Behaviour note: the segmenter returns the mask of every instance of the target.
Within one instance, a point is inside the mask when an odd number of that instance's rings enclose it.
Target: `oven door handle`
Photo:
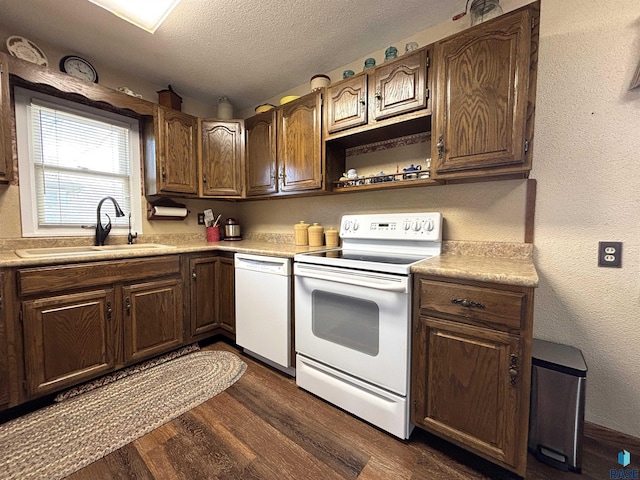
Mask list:
[[[380,277],[373,274],[364,276],[359,274],[352,273],[344,274],[333,271],[325,271],[327,270],[316,271],[299,266],[295,273],[296,276],[341,283],[349,285],[357,286],[393,292],[406,292],[407,288],[406,284],[400,280],[391,280],[387,278]]]

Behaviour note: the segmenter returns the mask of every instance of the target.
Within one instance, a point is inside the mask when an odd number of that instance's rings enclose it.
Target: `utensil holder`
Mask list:
[[[206,227],[206,236],[207,242],[216,242],[220,241],[220,227],[216,226],[217,227]]]

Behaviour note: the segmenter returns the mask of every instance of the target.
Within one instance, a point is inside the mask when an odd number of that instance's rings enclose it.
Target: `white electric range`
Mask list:
[[[401,438],[408,438],[411,432],[408,406],[411,314],[411,265],[440,254],[442,241],[442,215],[438,213],[395,213],[389,214],[344,215],[341,221],[340,234],[343,244],[342,248],[294,255],[296,333],[296,381],[299,386]]]

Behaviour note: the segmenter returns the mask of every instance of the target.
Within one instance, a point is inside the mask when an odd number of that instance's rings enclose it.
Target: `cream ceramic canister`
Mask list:
[[[325,243],[327,247],[338,247],[339,243],[338,230],[334,228],[330,228],[325,231]]]
[[[298,222],[300,223],[294,225],[294,229],[295,245],[298,246],[304,246],[308,245],[308,233],[309,225],[303,221]]]
[[[233,107],[226,96],[218,97],[217,118],[220,119],[225,119],[225,120],[233,118]]]
[[[310,82],[310,86],[312,92],[323,89],[329,85],[331,80],[329,76],[322,74],[318,74],[311,77]]]
[[[324,242],[324,228],[320,225],[318,223],[314,223],[313,225],[308,228],[309,242],[309,246],[316,247],[323,246]]]

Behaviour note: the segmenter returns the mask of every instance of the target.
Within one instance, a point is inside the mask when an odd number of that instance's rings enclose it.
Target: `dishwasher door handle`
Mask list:
[[[307,268],[300,266],[295,270],[295,276],[333,282],[385,291],[396,292],[407,292],[407,285],[403,278],[395,279],[391,279],[374,274],[356,273],[355,272],[343,273],[321,269]]]

